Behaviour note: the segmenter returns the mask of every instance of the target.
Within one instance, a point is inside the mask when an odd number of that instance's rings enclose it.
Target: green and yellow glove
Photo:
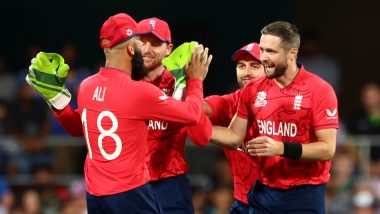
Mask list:
[[[68,105],[71,99],[71,94],[64,85],[66,78],[68,74],[69,66],[65,64],[62,56],[58,54],[54,53],[50,53],[40,52],[32,59],[31,64],[29,68],[29,72],[26,77],[27,83],[33,88],[45,99],[49,106],[59,110],[63,109],[64,107]]]
[[[176,80],[174,91],[172,97],[176,99],[181,100],[183,95],[183,92],[186,87],[186,79],[185,68],[187,64],[191,61],[192,53],[195,47],[198,43],[194,41],[190,42],[186,42],[177,47],[171,54],[162,60],[163,65],[170,71],[175,78]]]

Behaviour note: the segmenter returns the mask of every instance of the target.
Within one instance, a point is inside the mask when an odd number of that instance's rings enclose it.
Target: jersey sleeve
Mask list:
[[[199,146],[204,146],[208,144],[211,138],[212,130],[212,125],[207,115],[203,112],[201,115],[201,117],[198,124],[192,126],[188,126],[187,133],[192,143],[193,143]]]
[[[77,110],[73,110],[70,105],[68,105],[63,109],[61,110],[53,109],[53,113],[54,115],[57,119],[60,124],[65,130],[67,132],[71,135],[75,137],[79,136],[83,136],[83,133],[82,124],[79,112]]]
[[[213,125],[226,126],[230,125],[229,124],[228,117],[230,109],[227,101],[224,96],[217,95],[213,95],[206,98],[205,99],[205,103],[206,103],[210,106],[211,110],[210,120]]]
[[[202,106],[203,92],[202,80],[198,78],[193,78],[188,81],[185,101],[180,101],[166,95],[158,88],[148,83],[140,83],[145,87],[138,87],[142,90],[138,93],[143,93],[145,96],[135,96],[135,102],[139,102],[139,108],[135,110],[135,116],[140,119],[149,120],[159,120],[169,122],[173,122],[180,123],[186,125],[194,125],[198,123],[201,113],[203,110]]]
[[[314,130],[318,130],[330,128],[338,128],[339,124],[338,119],[338,104],[336,96],[334,91],[332,87],[328,84],[324,82],[315,92],[314,97],[312,101],[312,125]]]
[[[250,92],[250,85],[251,84],[247,85],[242,89],[241,90],[239,99],[238,104],[237,111],[236,113],[238,117],[245,119],[249,119],[250,115],[250,97],[251,99]]]

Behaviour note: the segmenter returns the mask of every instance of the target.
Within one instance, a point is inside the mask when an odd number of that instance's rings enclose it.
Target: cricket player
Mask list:
[[[258,164],[256,158],[252,158],[248,153],[246,145],[247,141],[254,137],[254,131],[251,127],[247,132],[243,143],[236,149],[223,148],[225,154],[228,160],[233,178],[234,188],[234,197],[235,199],[230,210],[230,214],[249,214],[249,209],[247,194],[258,177]],[[242,89],[249,81],[266,76],[265,75],[263,65],[261,64],[260,57],[260,51],[259,44],[253,42],[246,45],[237,51],[232,56],[232,60],[236,65],[236,71],[238,84]],[[209,117],[213,125],[224,126],[228,126],[236,112],[241,89],[240,89],[232,93],[221,96],[219,95],[213,95],[204,99],[204,108],[205,112]],[[206,133],[205,131],[196,130],[196,134],[200,135]],[[207,123],[202,125],[207,128]]]
[[[265,26],[261,31],[260,46],[260,56],[265,72],[266,77],[251,81],[240,92],[237,112],[228,128],[217,126],[213,127],[212,139],[216,144],[236,148],[240,146],[246,134],[248,125],[253,125],[255,138],[249,141],[247,146],[249,154],[259,159],[259,178],[254,185],[248,196],[249,202],[253,213],[290,213],[325,213],[325,198],[326,184],[329,180],[331,160],[335,152],[338,123],[338,108],[337,99],[334,91],[328,83],[319,77],[309,72],[301,65],[296,63],[300,39],[297,28],[288,22],[278,21]]]
[[[182,124],[159,120],[151,119],[148,125],[148,144],[147,163],[150,175],[150,183],[155,194],[165,214],[194,214],[192,199],[190,183],[187,174],[189,170],[189,166],[185,160],[184,153],[186,138],[189,127]],[[179,60],[179,55],[175,54],[181,54],[182,58],[186,58],[184,54],[190,55],[196,43],[184,43],[175,50],[174,56],[169,56],[173,47],[170,28],[167,22],[156,17],[152,17],[140,21],[138,24],[140,32],[140,38],[143,44],[141,49],[144,60],[144,67],[148,73],[143,77],[143,81],[146,81],[156,86],[168,96],[181,100],[184,98],[183,85],[178,85],[178,81],[171,71],[162,62],[166,60]],[[189,136],[194,142],[198,142],[197,135]],[[202,146],[206,145],[209,141],[203,141],[196,144]],[[201,120],[207,122],[207,117]],[[204,127],[196,127],[199,129]]]
[[[178,101],[168,96],[156,87],[146,82],[132,80],[131,74],[142,76],[147,73],[143,68],[143,60],[140,48],[142,44],[138,36],[139,32],[137,24],[129,15],[122,13],[110,17],[103,25],[100,31],[100,45],[104,50],[106,61],[105,65],[98,73],[87,78],[81,83],[78,92],[78,109],[73,111],[68,104],[71,97],[69,92],[64,86],[64,81],[68,71],[68,65],[64,64],[64,59],[58,54],[39,53],[33,60],[26,80],[49,104],[58,118],[63,120],[63,127],[73,135],[84,135],[88,151],[84,169],[87,188],[87,208],[89,213],[163,213],[149,183],[150,177],[146,162],[148,123],[149,119],[168,121],[189,125],[194,125],[199,121],[203,98],[202,81],[207,73],[212,57],[208,55],[208,49],[201,46],[195,47],[191,62],[186,70],[188,85],[185,102]]]

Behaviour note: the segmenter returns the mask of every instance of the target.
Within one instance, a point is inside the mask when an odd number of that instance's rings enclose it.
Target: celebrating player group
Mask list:
[[[233,179],[235,201],[231,204],[230,213],[250,214],[279,213],[325,213],[325,200],[326,184],[329,180],[331,160],[335,152],[338,123],[337,100],[334,90],[326,81],[308,71],[297,61],[300,39],[298,29],[292,24],[280,20],[262,27],[260,40],[245,45],[232,54],[231,61],[236,64],[236,74],[240,89],[230,94],[203,97],[203,81],[206,77],[213,57],[208,48],[194,41],[184,43],[174,49],[168,22],[155,17],[144,19],[137,23],[132,17],[123,12],[110,17],[101,26],[99,43],[104,52],[105,63],[98,72],[82,81],[77,92],[78,109],[70,107],[71,95],[64,85],[70,67],[59,54],[41,52],[32,60],[26,80],[45,100],[63,128],[73,136],[83,136],[87,149],[84,172],[87,191],[86,198],[88,214],[113,213],[145,213],[193,214],[194,210],[188,174],[189,168],[184,156],[186,136],[199,147],[212,143],[222,147],[230,166]]]

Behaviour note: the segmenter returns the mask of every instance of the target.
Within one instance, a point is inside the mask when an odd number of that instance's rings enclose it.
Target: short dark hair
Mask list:
[[[277,21],[272,23],[271,23],[266,26],[261,30],[261,34],[264,35],[271,35],[279,37],[284,45],[285,48],[289,50],[291,48],[299,48],[300,44],[300,35],[298,30],[296,26],[288,22],[282,21]]]

